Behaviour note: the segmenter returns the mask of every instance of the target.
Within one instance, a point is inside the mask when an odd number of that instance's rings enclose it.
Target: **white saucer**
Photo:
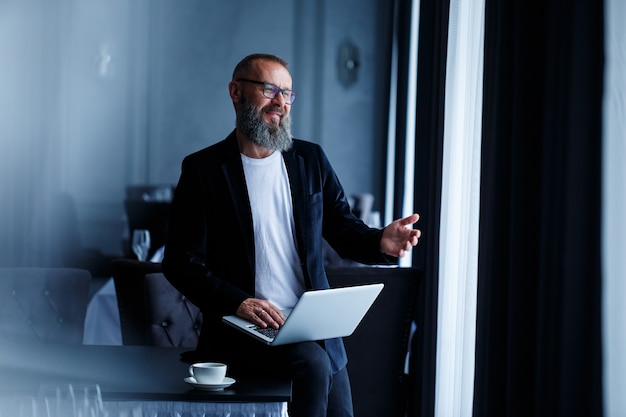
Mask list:
[[[235,379],[229,377],[225,377],[222,383],[216,384],[203,384],[199,383],[192,377],[185,377],[184,381],[195,388],[199,390],[210,391],[215,391],[222,390],[230,386],[236,382]]]

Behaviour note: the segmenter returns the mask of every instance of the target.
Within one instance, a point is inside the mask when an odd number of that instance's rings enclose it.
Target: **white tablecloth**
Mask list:
[[[145,402],[137,401],[121,401],[115,402],[105,401],[103,405],[108,416],[119,417],[219,417],[288,417],[287,408],[287,403],[211,403],[189,402],[176,402],[154,401]]]
[[[83,344],[88,345],[123,345],[122,341],[119,312],[117,302],[114,280],[111,277],[102,288],[95,294],[88,305],[85,322]]]

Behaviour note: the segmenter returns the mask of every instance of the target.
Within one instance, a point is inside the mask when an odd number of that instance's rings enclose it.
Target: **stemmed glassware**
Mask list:
[[[70,384],[48,384],[40,386],[39,393],[39,403],[42,411],[41,416],[44,417],[107,417],[108,415],[103,403],[100,388],[98,384],[87,384],[74,383]]]
[[[74,404],[75,417],[102,417],[104,414],[104,408],[100,388],[98,384],[70,384],[70,388]]]
[[[75,417],[74,408],[74,403],[71,390],[69,385],[48,384],[40,386],[39,395],[41,402],[42,416],[47,417],[66,417],[68,416]]]
[[[132,249],[139,261],[146,261],[151,244],[150,239],[150,231],[143,229],[134,229],[132,237]]]

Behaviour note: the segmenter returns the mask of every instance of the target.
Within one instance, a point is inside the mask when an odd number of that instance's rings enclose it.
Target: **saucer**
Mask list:
[[[199,390],[210,391],[215,391],[222,390],[230,386],[236,382],[235,379],[229,377],[225,377],[221,383],[215,384],[203,384],[199,383],[192,377],[185,377],[184,381],[195,388]]]

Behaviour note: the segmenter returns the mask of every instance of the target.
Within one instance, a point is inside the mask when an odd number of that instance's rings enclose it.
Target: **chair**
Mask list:
[[[148,327],[148,341],[150,345],[162,346],[196,348],[202,322],[202,314],[199,309],[177,290],[172,286],[162,273],[151,273],[144,276],[145,319]]]
[[[15,267],[0,268],[0,339],[12,341],[77,344],[82,344],[86,311],[89,298],[89,288],[92,277],[88,270],[68,268]]]
[[[130,259],[121,258],[111,261],[111,267],[116,291],[120,320],[120,325],[122,337],[122,343],[125,345],[150,345],[148,335],[145,317],[146,306],[144,289],[143,288],[145,274],[161,272],[161,267],[159,263],[142,262]]]
[[[170,284],[161,272],[161,265],[157,263],[145,262],[129,259],[117,259],[112,262],[113,275],[118,303],[122,341],[123,345],[146,345],[196,348],[202,321],[202,315],[200,310]]]
[[[421,271],[409,268],[344,267],[327,266],[326,270],[331,287],[338,287],[381,282],[385,287],[354,333],[344,339],[348,357],[348,368],[352,389],[355,415],[360,417],[397,416],[405,416],[407,403],[406,390],[408,377],[405,373],[405,366],[414,308],[421,282]]]

